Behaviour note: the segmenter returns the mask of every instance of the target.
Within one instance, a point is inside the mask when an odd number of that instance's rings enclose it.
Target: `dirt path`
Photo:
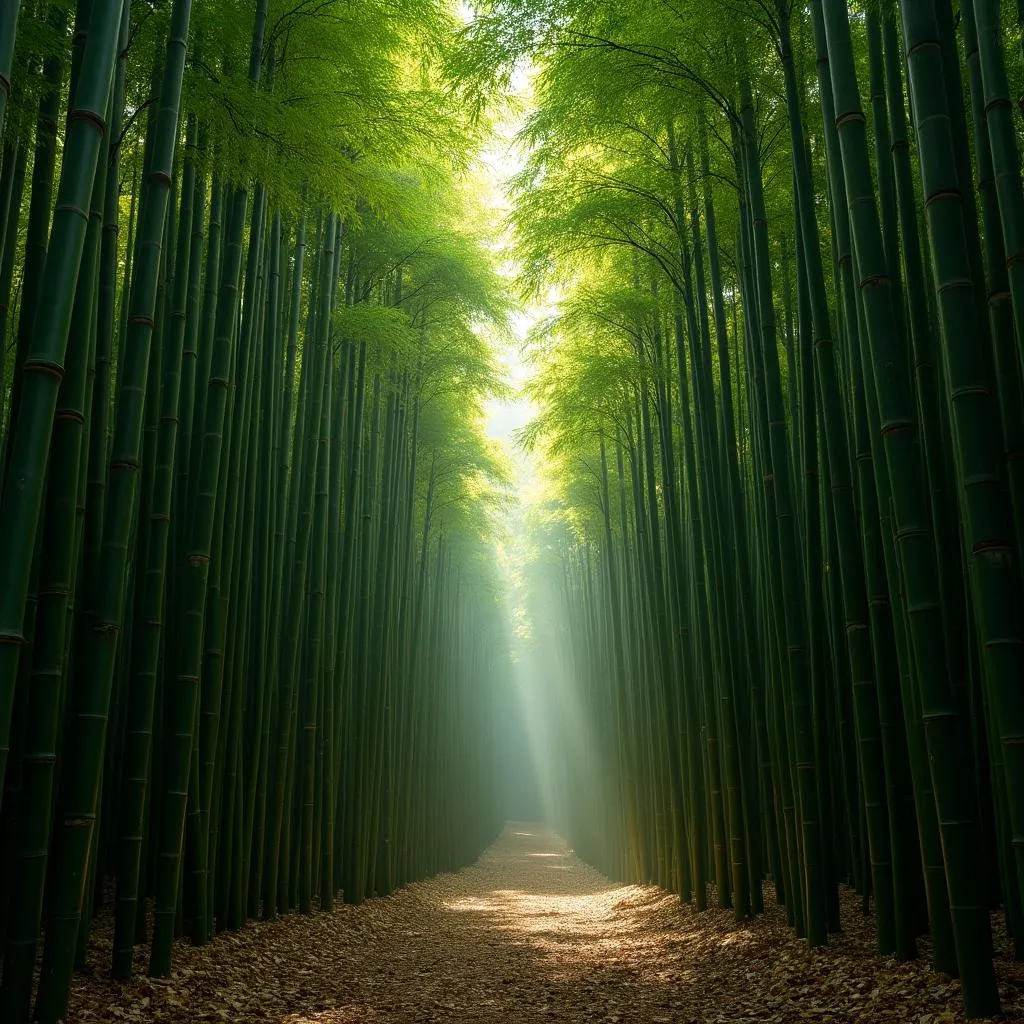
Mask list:
[[[849,1021],[942,1024],[960,1020],[958,985],[928,971],[925,960],[901,966],[874,953],[871,931],[852,907],[843,916],[853,924],[828,950],[814,952],[792,938],[778,909],[739,927],[725,911],[697,914],[654,886],[615,886],[569,853],[559,837],[539,826],[511,825],[473,867],[408,887],[388,898],[311,917],[293,916],[220,936],[206,948],[179,948],[174,979],[163,983],[140,977],[121,987],[104,978],[105,950],[97,950],[93,973],[78,979],[71,1021],[266,1022],[273,1024],[348,1024],[354,1022],[509,1024],[556,1020],[560,1022],[643,1022]],[[1002,952],[999,962],[1007,1019],[1024,1020],[1024,972]]]

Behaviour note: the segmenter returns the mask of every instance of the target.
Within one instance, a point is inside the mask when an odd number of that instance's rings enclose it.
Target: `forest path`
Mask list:
[[[811,951],[787,929],[783,913],[774,907],[756,921],[735,925],[728,910],[698,914],[655,886],[615,885],[573,855],[559,837],[544,826],[512,823],[472,867],[412,885],[388,897],[310,917],[294,915],[221,935],[205,948],[177,947],[174,978],[160,982],[139,976],[128,985],[115,985],[105,977],[106,950],[94,954],[91,973],[77,977],[70,1021],[263,1022],[267,1024],[322,1024],[451,1022],[455,1024],[530,1024],[543,1021],[654,1024],[659,1022],[848,1021],[938,1023],[960,1021],[958,984],[928,971],[926,958],[902,966],[873,952],[872,928],[857,912],[853,896],[843,910],[849,928],[825,951]],[[1003,951],[999,959],[1005,1010],[1010,1020],[1024,1017],[1020,965],[1009,965]]]

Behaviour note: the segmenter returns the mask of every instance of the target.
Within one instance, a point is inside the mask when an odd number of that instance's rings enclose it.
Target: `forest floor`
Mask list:
[[[699,915],[673,895],[653,886],[615,885],[571,854],[562,840],[543,826],[511,824],[471,868],[411,885],[389,897],[312,916],[294,915],[221,935],[204,948],[176,948],[174,977],[164,982],[137,976],[128,984],[111,983],[106,973],[109,951],[97,942],[88,973],[77,976],[70,1024],[98,1021],[233,1022],[240,1024],[426,1024],[528,1024],[545,1021],[702,1024],[803,1021],[938,1024],[961,1021],[959,984],[929,970],[927,956],[903,965],[874,953],[872,925],[851,893],[843,895],[845,931],[824,950],[813,951],[791,935],[782,911],[774,905],[759,919],[737,925],[728,911],[712,910]],[[1013,963],[1000,937],[997,964],[1006,1020],[1024,1021],[1024,965]]]

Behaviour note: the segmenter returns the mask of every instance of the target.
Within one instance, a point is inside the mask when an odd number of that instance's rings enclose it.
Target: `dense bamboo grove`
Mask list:
[[[548,461],[558,498],[540,511],[535,619],[558,649],[574,702],[549,702],[566,735],[583,733],[590,744],[557,744],[559,819],[577,850],[614,878],[658,881],[703,909],[711,899],[743,919],[762,910],[767,879],[797,933],[819,946],[840,928],[838,885],[853,885],[876,922],[879,951],[911,959],[925,936],[936,969],[960,978],[969,1015],[998,1010],[991,928],[1006,929],[1024,952],[1021,579],[1024,310],[1020,159],[1021,26],[1017,6],[986,0],[684,2],[668,5],[490,3],[472,31],[467,67],[485,79],[534,52],[536,106],[522,135],[530,156],[516,183],[515,219],[527,285],[557,303],[534,337],[539,415],[526,437]]]
[[[819,947],[841,928],[839,886],[851,885],[876,924],[878,951],[905,960],[926,952],[937,970],[960,978],[968,1015],[997,1013],[994,929],[1024,957],[1024,575],[1024,226],[1021,7],[996,0],[687,0],[667,5],[491,0],[460,12],[448,4],[287,0],[5,0],[0,18],[0,1021],[64,1020],[72,975],[92,947],[95,920],[113,923],[112,976],[171,973],[176,939],[200,944],[251,919],[357,901],[473,859],[499,829],[502,801],[528,802],[529,783],[500,777],[519,756],[511,674],[533,672],[546,719],[542,774],[553,816],[579,853],[612,878],[659,882],[702,910],[713,901],[744,919],[763,911],[767,881],[797,934]],[[553,310],[531,337],[533,420],[523,439],[543,460],[550,491],[532,527],[529,623],[514,665],[491,540],[506,470],[482,429],[485,401],[504,391],[491,347],[510,311],[473,170],[499,96],[531,66],[534,73],[512,218],[525,291]]]
[[[443,5],[163,2],[28,0],[0,5],[0,314],[2,461],[0,584],[0,1021],[64,1020],[72,972],[87,952],[95,913],[114,907],[113,977],[169,974],[176,937],[200,943],[251,918],[357,901],[473,859],[497,830],[491,731],[504,662],[485,533],[503,471],[480,431],[482,401],[500,388],[484,336],[504,310],[460,161],[479,145],[480,131],[448,103],[437,72],[456,27]]]

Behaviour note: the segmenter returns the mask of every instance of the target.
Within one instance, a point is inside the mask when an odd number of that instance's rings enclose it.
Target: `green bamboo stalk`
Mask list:
[[[4,223],[3,245],[0,249],[0,433],[6,438],[5,415],[7,411],[5,373],[7,358],[7,338],[9,330],[10,309],[15,270],[15,254],[23,203],[23,192],[28,160],[28,140],[19,140],[14,154],[8,146],[5,158],[5,167],[10,169],[10,177],[7,210]],[[0,481],[2,481],[2,466],[0,466]]]
[[[175,0],[168,34],[158,122],[153,137],[153,150],[140,208],[139,255],[133,274],[127,344],[119,386],[119,399],[110,464],[109,497],[103,531],[104,573],[99,585],[95,622],[91,634],[91,670],[75,689],[74,719],[68,730],[67,768],[62,779],[62,802],[54,841],[56,885],[53,917],[47,932],[38,1016],[48,1022],[66,1017],[67,988],[73,962],[73,935],[77,933],[84,895],[81,886],[92,845],[106,735],[107,715],[124,612],[127,551],[133,517],[150,340],[152,334],[163,232],[171,180],[170,175],[178,129],[178,114],[191,0]],[[91,31],[85,54],[93,41]]]
[[[186,324],[193,205],[196,197],[195,149],[198,143],[195,117],[191,114],[186,136],[185,164],[182,179],[173,298],[170,311],[170,326],[164,354],[154,492],[149,514],[151,518],[140,617],[133,634],[132,677],[126,723],[126,743],[121,770],[122,785],[118,845],[118,889],[112,975],[123,979],[131,975],[141,859],[143,814],[151,761],[153,718],[164,616],[165,572],[170,535],[171,509],[178,424],[182,356]]]
[[[1015,609],[1021,607],[1021,580],[1014,558],[1016,547],[1001,481],[997,445],[998,415],[985,374],[985,364],[976,357],[968,323],[973,321],[976,299],[965,246],[958,245],[964,236],[964,218],[971,207],[963,197],[955,171],[952,134],[947,123],[930,125],[929,118],[947,116],[949,103],[939,65],[941,58],[935,12],[916,12],[901,4],[903,31],[908,58],[910,91],[917,116],[922,185],[928,232],[932,242],[933,278],[938,310],[963,524],[963,538],[967,549],[973,607],[981,651],[985,690],[994,707],[1004,754],[1008,800],[1019,884],[1024,885],[1024,844],[1018,849],[1017,838],[1024,833],[1024,761],[1014,739],[1022,726],[1013,680],[1019,678],[1024,639]],[[970,1013],[980,1013],[996,1002],[975,1004],[967,991],[965,970],[965,999]]]
[[[0,134],[4,126],[4,117],[10,93],[10,83],[14,54],[17,25],[20,8],[20,0],[5,5],[3,10],[0,14]]]
[[[75,300],[66,371],[58,398],[51,455],[39,579],[36,630],[48,643],[34,645],[24,751],[22,755],[22,822],[11,870],[18,878],[11,903],[0,1003],[5,1019],[27,1021],[30,1015],[33,977],[42,913],[48,849],[53,814],[54,782],[59,717],[63,705],[70,603],[80,535],[77,525],[80,478],[84,473],[85,417],[95,349],[95,299],[106,177],[106,140],[103,141],[94,182],[90,216]]]
[[[98,0],[93,9],[80,86],[68,119],[58,200],[41,280],[48,301],[40,305],[22,372],[22,395],[18,410],[12,410],[9,455],[0,502],[0,528],[20,541],[0,568],[0,786],[6,769],[11,719],[22,637],[22,620],[29,589],[33,553],[42,506],[44,475],[59,393],[77,280],[87,231],[89,202],[103,138],[121,11],[119,0]]]
[[[780,589],[783,599],[789,681],[794,722],[794,751],[805,862],[808,940],[812,946],[826,942],[826,895],[821,837],[821,811],[818,805],[817,767],[813,749],[813,728],[810,718],[811,697],[801,590],[795,567],[798,563],[790,493],[791,485],[784,415],[782,411],[770,281],[767,227],[760,168],[754,148],[753,115],[748,85],[743,85],[742,115],[747,186],[752,205],[754,251],[760,300],[759,317],[763,338],[760,355],[765,379],[771,463],[774,489],[779,556],[783,569]]]
[[[944,848],[957,955],[970,1012],[990,1012],[998,1003],[991,966],[988,916],[979,899],[973,818],[964,784],[969,772],[953,753],[965,751],[958,735],[959,721],[950,704],[949,677],[933,642],[941,627],[938,581],[927,503],[927,490],[914,444],[914,418],[905,355],[901,353],[876,207],[872,196],[863,118],[854,69],[847,12],[831,0],[822,5],[852,230],[857,272],[877,392],[882,434],[891,485],[912,646],[920,682],[925,728]]]

